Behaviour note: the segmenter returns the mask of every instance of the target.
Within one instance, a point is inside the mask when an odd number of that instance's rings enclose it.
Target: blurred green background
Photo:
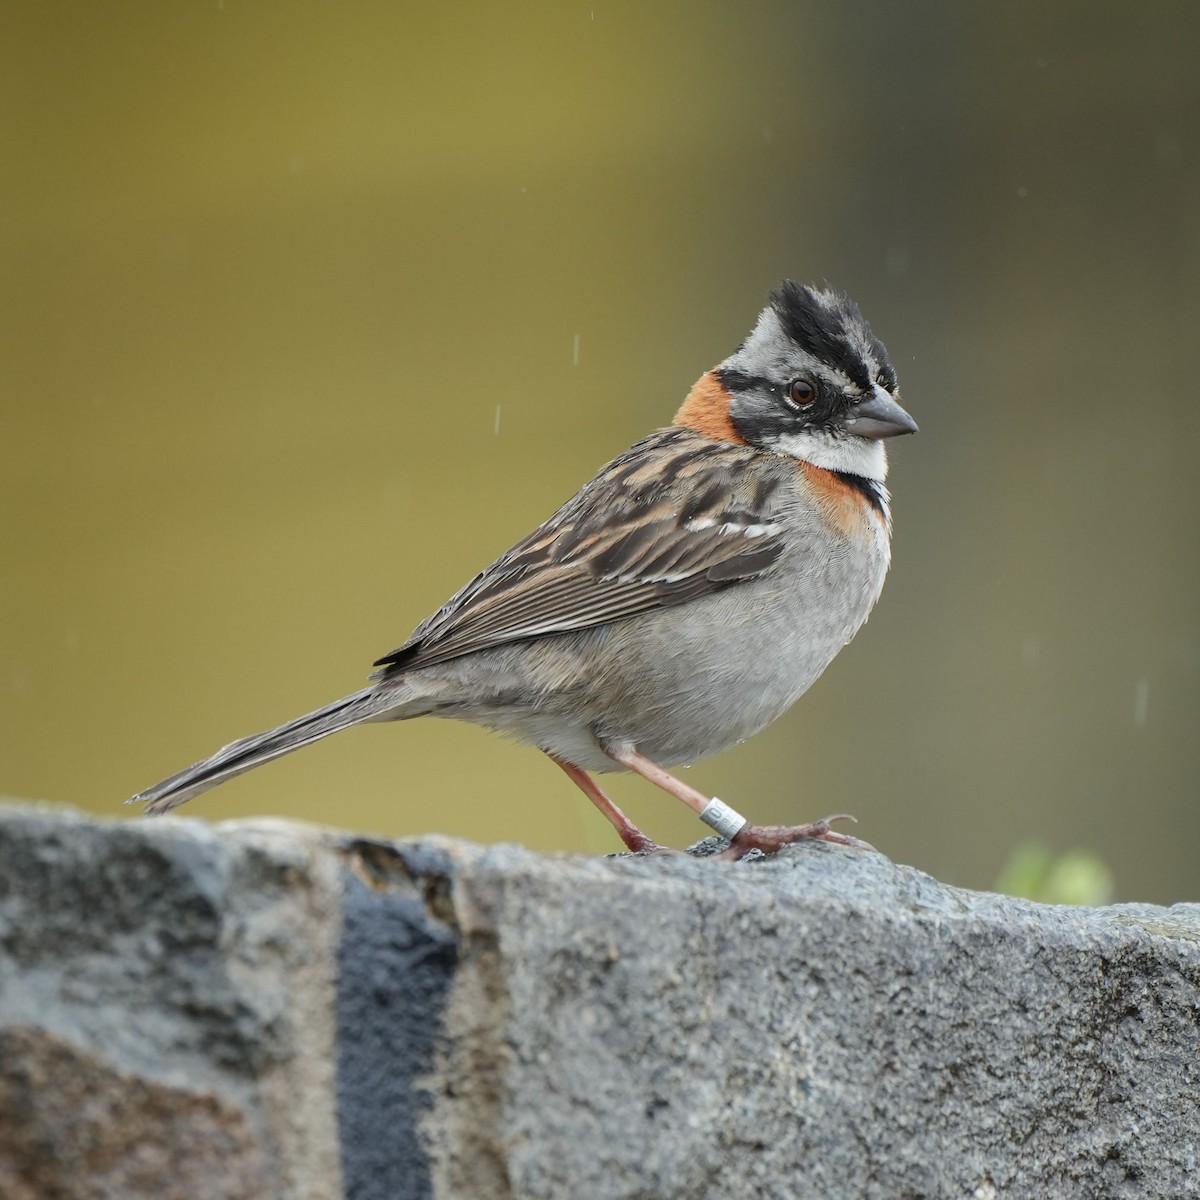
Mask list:
[[[1019,842],[1095,852],[1113,871],[1116,897],[1168,901],[1200,895],[1200,472],[1200,7],[1190,3],[551,3],[527,5],[263,2],[67,4],[9,1],[0,13],[4,148],[0,220],[0,792],[117,814],[126,795],[236,738],[360,687],[371,662],[630,441],[667,420],[695,377],[735,347],[780,276],[835,283],[855,296],[890,350],[921,435],[892,444],[895,563],[877,614],[811,692],[768,732],[688,773],[760,821],[796,821],[847,808],[878,847],[953,882],[987,887]],[[616,850],[610,831],[549,761],[474,728],[431,721],[355,730],[242,778],[188,806],[196,818],[275,813],[388,834],[436,832],[564,850]],[[682,845],[704,832],[681,806],[639,781],[616,780],[614,796],[656,838]]]

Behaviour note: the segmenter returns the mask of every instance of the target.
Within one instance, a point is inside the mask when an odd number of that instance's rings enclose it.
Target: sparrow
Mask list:
[[[603,467],[550,518],[479,573],[395,649],[376,661],[370,686],[273,729],[240,740],[133,797],[150,816],[164,813],[219,783],[353,725],[429,716],[467,720],[542,749],[598,807],[631,852],[659,851],[602,791],[589,774],[631,770],[684,802],[730,844],[722,857],[735,858],[809,838],[862,845],[829,827],[844,814],[796,826],[755,826],[725,802],[695,789],[666,770],[739,744],[778,718],[804,693],[865,621],[879,596],[890,561],[891,524],[884,441],[918,429],[898,400],[897,377],[886,351],[852,300],[839,292],[784,280],[736,350],[696,382],[668,426],[646,436]]]

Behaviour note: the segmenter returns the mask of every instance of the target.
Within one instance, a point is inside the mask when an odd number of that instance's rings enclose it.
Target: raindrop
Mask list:
[[[1149,681],[1146,677],[1138,680],[1135,687],[1133,716],[1135,728],[1144,728],[1146,724],[1148,711]]]

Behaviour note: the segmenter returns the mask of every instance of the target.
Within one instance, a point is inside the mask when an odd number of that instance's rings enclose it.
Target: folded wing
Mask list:
[[[487,568],[416,629],[406,644],[377,661],[380,679],[514,641],[589,628],[662,607],[684,603],[769,571],[784,549],[784,531],[770,504],[780,479],[747,447],[709,441],[683,429],[669,429],[650,436],[608,465],[548,521]]]

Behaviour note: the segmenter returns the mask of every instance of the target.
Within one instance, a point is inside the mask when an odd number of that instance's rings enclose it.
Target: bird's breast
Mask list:
[[[885,547],[890,533],[890,517],[887,491],[881,483],[816,466],[799,460],[796,465],[799,488],[829,532],[836,536],[871,545],[876,544],[882,535]]]

